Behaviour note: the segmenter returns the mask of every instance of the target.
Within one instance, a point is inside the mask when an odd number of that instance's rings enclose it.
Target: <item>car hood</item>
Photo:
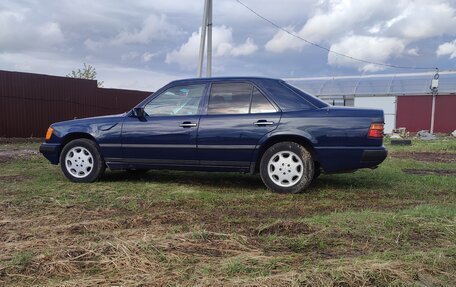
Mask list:
[[[51,126],[55,128],[66,126],[89,125],[93,124],[110,123],[115,123],[121,120],[127,115],[127,113],[123,113],[121,114],[109,115],[93,117],[84,118],[80,119],[76,119],[59,122],[53,123]]]

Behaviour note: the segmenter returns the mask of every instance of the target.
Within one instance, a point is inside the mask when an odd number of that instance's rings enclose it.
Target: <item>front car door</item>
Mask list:
[[[124,162],[132,164],[149,165],[197,165],[198,163],[196,144],[197,136],[197,131],[199,123],[203,96],[205,94],[206,84],[201,84],[187,85],[183,84],[168,88],[153,98],[144,105],[145,116],[142,120],[135,117],[127,117],[123,124],[122,135],[122,146]]]
[[[252,154],[255,149],[258,142],[264,135],[276,128],[279,123],[281,116],[279,109],[269,101],[267,97],[256,86],[249,82],[215,82],[211,84],[208,100],[207,109],[207,113],[201,116],[198,133],[198,156],[200,160],[200,164],[206,166],[236,167],[249,168]]]

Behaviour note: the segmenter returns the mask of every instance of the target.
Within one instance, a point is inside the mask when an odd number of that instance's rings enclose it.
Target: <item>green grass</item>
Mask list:
[[[57,166],[51,165],[38,154],[0,163],[0,279],[0,285],[14,286],[35,285],[58,286],[122,285],[201,286],[277,285],[290,286],[450,286],[456,279],[456,176],[414,175],[401,171],[408,168],[456,169],[456,163],[428,162],[395,158],[393,153],[406,152],[456,153],[456,139],[429,142],[414,140],[412,146],[407,147],[387,145],[392,154],[378,169],[357,171],[351,174],[323,175],[304,194],[292,195],[274,194],[265,189],[259,176],[235,174],[164,171],[151,171],[143,176],[132,177],[122,172],[108,172],[102,180],[93,184],[74,184],[65,179]],[[0,148],[37,149],[37,143],[0,145]]]
[[[8,262],[10,266],[17,268],[20,270],[22,270],[24,269],[30,264],[33,257],[33,255],[31,252],[27,251],[24,252],[14,253],[10,261]]]
[[[390,151],[407,151],[411,150],[417,152],[427,152],[431,151],[446,152],[456,153],[456,147],[455,143],[456,139],[453,137],[446,137],[436,140],[423,140],[412,138],[412,145],[410,146],[395,145],[391,145],[391,139],[385,137],[385,145],[387,145]]]

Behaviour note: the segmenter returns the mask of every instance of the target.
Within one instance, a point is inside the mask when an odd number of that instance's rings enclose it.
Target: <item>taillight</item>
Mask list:
[[[54,131],[52,127],[49,127],[46,133],[46,138],[45,136],[46,141],[50,140],[51,136],[52,136],[53,132]]]
[[[368,133],[368,137],[371,138],[383,138],[384,126],[384,124],[382,123],[372,123],[370,126]]]

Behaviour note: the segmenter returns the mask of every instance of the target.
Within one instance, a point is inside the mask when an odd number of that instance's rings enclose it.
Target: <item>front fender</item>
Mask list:
[[[79,138],[87,138],[93,140],[99,147],[102,157],[121,157],[122,153],[121,144],[121,131],[124,118],[122,117],[117,117],[113,118],[101,118],[94,120],[78,120],[59,123],[51,125],[54,130],[50,139],[44,144],[40,150],[46,158],[54,164],[58,164],[61,150],[69,141]]]

